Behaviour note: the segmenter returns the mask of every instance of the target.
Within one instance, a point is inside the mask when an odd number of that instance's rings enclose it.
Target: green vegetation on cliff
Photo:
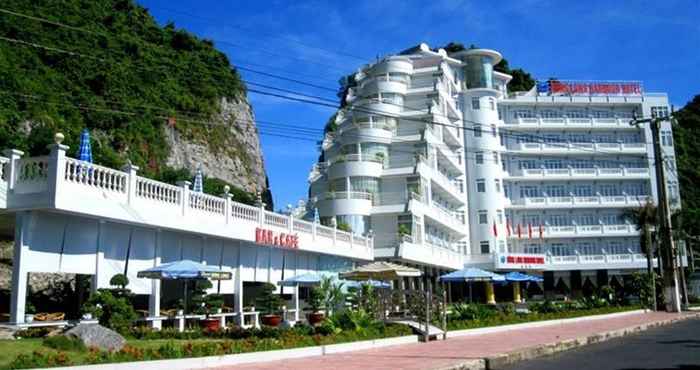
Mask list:
[[[676,154],[676,161],[682,204],[681,216],[684,221],[681,226],[684,231],[691,235],[696,236],[700,235],[700,192],[700,167],[697,162],[700,157],[700,115],[700,94],[696,96],[675,114],[678,124],[674,128],[674,143]]]
[[[187,140],[206,142],[214,154],[242,156],[245,163],[247,153],[233,153],[225,140],[232,140],[229,126],[211,124],[211,117],[218,112],[220,99],[245,100],[245,86],[225,54],[214,48],[212,41],[200,39],[170,23],[162,28],[146,10],[131,0],[35,0],[5,0],[2,7],[20,13],[75,27],[71,29],[4,13],[0,15],[0,49],[0,148],[19,148],[31,155],[43,154],[56,131],[64,132],[71,156],[77,153],[80,130],[88,127],[93,135],[93,156],[96,163],[118,168],[129,160],[141,167],[141,173],[151,177],[163,178],[164,172],[173,171],[165,166],[169,150],[164,127],[170,123]]]

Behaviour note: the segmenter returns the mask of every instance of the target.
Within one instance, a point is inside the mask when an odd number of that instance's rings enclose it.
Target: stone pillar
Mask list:
[[[300,314],[301,308],[300,310],[299,293],[299,286],[295,284],[293,292],[294,298],[293,297],[294,303],[295,313],[294,318],[295,322],[299,322],[300,318]]]
[[[29,247],[26,243],[26,233],[28,229],[31,216],[30,212],[18,212],[16,215],[14,255],[13,258],[13,269],[11,291],[10,316],[10,322],[16,324],[20,324],[25,322],[25,309],[28,278],[28,272],[23,263],[28,256]]]
[[[57,133],[54,138],[56,144],[49,145],[50,152],[49,159],[48,188],[51,200],[55,206],[59,205],[61,186],[65,178],[65,172],[66,168],[65,159],[65,154],[69,147],[61,144],[64,138],[61,133]]]
[[[516,281],[514,282],[512,282],[513,296],[514,297],[513,299],[514,303],[522,303],[521,293],[520,288],[520,283]]]
[[[107,222],[103,220],[98,220],[98,227],[96,243],[95,264],[95,273],[91,286],[91,290],[94,294],[99,288],[108,286],[108,281],[102,281],[106,278],[102,272],[104,264],[104,252],[102,249],[104,234],[104,229]]]
[[[133,165],[130,161],[121,169],[128,174],[126,187],[127,195],[127,200],[128,204],[132,204],[132,203],[136,196],[137,176],[137,172],[140,167]]]
[[[496,304],[494,289],[493,283],[491,282],[485,282],[486,303],[489,304]]]
[[[149,316],[154,317],[160,316],[161,281],[160,279],[152,279],[151,284],[151,293],[149,296]],[[154,267],[161,265],[161,254],[162,232],[159,228],[155,233],[155,240],[153,264]],[[154,329],[160,330],[162,326],[162,322],[159,320],[155,320],[150,323]]]
[[[182,188],[182,199],[180,200],[181,204],[181,212],[182,216],[185,216],[189,207],[189,195],[191,182],[189,181],[178,181],[176,184]]]
[[[7,164],[7,169],[5,175],[6,180],[8,184],[8,190],[12,191],[16,182],[17,175],[18,169],[18,163],[24,152],[14,149],[8,149],[3,151],[3,153],[9,160]]]
[[[239,246],[239,251],[238,266],[234,278],[234,310],[238,315],[239,325],[244,326],[243,307],[244,303],[243,298],[243,283],[241,275],[242,266],[240,262],[240,243]]]

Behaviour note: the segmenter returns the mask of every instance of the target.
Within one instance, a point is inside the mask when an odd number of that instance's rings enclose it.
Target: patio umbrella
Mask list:
[[[316,224],[320,224],[320,217],[319,213],[318,208],[314,208],[314,218],[313,222]]]
[[[348,281],[347,283],[347,287],[352,288],[360,288],[364,285],[369,285],[375,288],[384,289],[386,289],[391,288],[391,284],[386,282],[374,280],[369,279],[371,280],[361,281]]]
[[[307,286],[318,285],[324,277],[336,277],[338,276],[331,273],[307,273],[285,279],[278,282],[278,285],[283,286]]]
[[[444,282],[465,282],[469,283],[469,287],[470,303],[472,300],[472,283],[475,281],[490,282],[505,281],[505,276],[488,271],[476,268],[465,268],[440,276],[439,279]]]
[[[137,277],[144,278],[167,280],[185,280],[184,300],[185,308],[185,313],[187,313],[187,295],[188,285],[187,281],[192,280],[200,280],[204,279],[219,280],[230,280],[232,276],[231,272],[223,271],[216,267],[202,264],[191,260],[182,260],[174,262],[168,263],[141,271],[137,272]]]
[[[203,175],[201,167],[201,163],[197,169],[194,179],[193,184],[193,192],[202,193],[203,191]]]
[[[93,163],[89,131],[86,127],[81,134],[78,155],[78,160],[86,162]]]
[[[340,274],[340,277],[349,280],[357,280],[361,281],[366,280],[381,280],[379,281],[396,280],[405,277],[417,277],[422,275],[422,272],[418,269],[393,263],[384,261],[378,261],[361,266],[353,270],[346,272]]]

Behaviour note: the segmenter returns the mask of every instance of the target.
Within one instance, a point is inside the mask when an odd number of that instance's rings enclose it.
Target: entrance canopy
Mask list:
[[[141,271],[137,273],[137,277],[141,278],[162,279],[201,279],[224,280],[230,280],[232,276],[231,272],[223,271],[214,266],[206,265],[190,260],[179,261],[168,263]]]
[[[410,267],[383,261],[378,261],[361,266],[353,270],[340,274],[340,277],[349,280],[381,280],[379,281],[396,280],[405,277],[417,277],[422,275],[420,270]]]
[[[444,282],[463,282],[486,281],[504,281],[507,279],[502,275],[501,275],[488,271],[476,268],[463,268],[465,269],[458,270],[439,277],[440,280]]]

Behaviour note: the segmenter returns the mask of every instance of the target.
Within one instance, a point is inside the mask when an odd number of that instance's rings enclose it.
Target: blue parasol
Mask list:
[[[316,224],[320,224],[320,217],[319,213],[318,208],[314,208],[314,223]]]
[[[193,186],[193,192],[202,193],[203,191],[203,174],[201,168],[201,164],[200,164],[197,169],[194,179]]]
[[[93,163],[92,152],[91,150],[90,135],[89,131],[86,127],[81,133],[79,149],[78,154],[78,159],[85,162]]]

